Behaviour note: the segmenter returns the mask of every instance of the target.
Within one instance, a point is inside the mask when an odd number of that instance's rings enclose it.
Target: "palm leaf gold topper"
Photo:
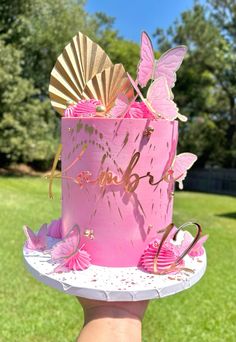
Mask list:
[[[86,36],[79,32],[65,48],[62,53],[58,58],[56,63],[51,73],[49,92],[53,108],[62,115],[70,102],[75,102],[76,103],[83,98],[82,93],[84,92],[84,88],[88,81],[93,78],[96,74],[100,73],[105,69],[111,67],[113,65],[110,59],[100,46],[95,43]]]
[[[86,85],[82,94],[83,98],[88,99],[95,99],[100,100],[105,108],[104,107],[105,116],[114,105],[117,97],[121,93],[126,95],[129,100],[134,98],[133,88],[127,76],[127,74],[122,64],[116,64],[111,67],[107,68],[100,73],[96,74]]]

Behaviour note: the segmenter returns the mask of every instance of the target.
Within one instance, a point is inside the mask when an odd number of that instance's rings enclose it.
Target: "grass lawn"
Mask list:
[[[82,311],[75,298],[63,294],[36,281],[25,269],[22,258],[22,246],[25,239],[22,232],[22,226],[26,223],[35,230],[42,224],[60,216],[60,186],[58,182],[54,187],[55,200],[50,201],[47,196],[47,182],[37,178],[0,178],[0,221],[1,225],[0,274],[0,342],[70,342],[74,341],[82,325]],[[203,225],[204,232],[211,236],[206,244],[208,259],[208,266],[206,274],[199,283],[192,288],[179,294],[151,302],[145,317],[143,327],[143,342],[150,342],[232,342],[236,341],[236,245],[236,198],[197,193],[177,192],[175,199],[175,221],[177,225],[190,220],[197,221]]]

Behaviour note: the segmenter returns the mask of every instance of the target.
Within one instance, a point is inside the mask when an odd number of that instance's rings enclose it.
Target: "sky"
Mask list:
[[[136,42],[140,42],[140,33],[144,30],[151,36],[155,31],[157,27],[165,29],[169,27],[175,20],[175,19],[180,17],[181,12],[189,9],[193,6],[194,0],[138,0],[134,1],[128,0],[121,0],[117,1],[113,0],[87,0],[86,10],[91,13],[98,11],[106,13],[108,15],[116,18],[114,26],[125,39],[132,40]],[[205,2],[205,0],[201,0],[201,4]]]

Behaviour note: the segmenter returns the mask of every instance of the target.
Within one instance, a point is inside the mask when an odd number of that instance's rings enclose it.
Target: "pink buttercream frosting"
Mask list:
[[[90,100],[82,100],[77,103],[78,104],[73,105],[69,105],[67,109],[65,110],[64,115],[66,117],[87,117],[96,116],[97,113],[96,110],[97,107],[102,105],[101,101],[93,99],[88,99]]]
[[[128,111],[125,115],[125,118],[147,118],[154,119],[154,115],[152,113],[147,107],[144,102],[138,102],[136,101],[132,103]]]
[[[173,240],[174,235],[178,232],[178,229],[174,226],[167,237],[160,251],[159,255],[157,259],[157,269],[160,273],[166,270],[168,273],[168,268],[175,263],[178,258],[184,253],[191,244],[195,238],[187,231],[179,231],[178,235],[182,232],[182,238],[180,238],[181,242],[177,237],[176,241]],[[157,253],[158,247],[160,243],[162,236],[159,234],[155,239],[151,241],[141,257],[140,261],[140,265],[149,272],[154,273],[154,259]],[[204,253],[203,243],[207,240],[208,236],[206,235],[198,240],[188,253],[189,257],[195,257],[203,255]],[[177,264],[176,270],[181,266],[185,265],[182,259],[178,265]],[[173,269],[170,270],[173,272]]]
[[[167,243],[162,246],[159,255],[157,259],[157,271],[161,273],[165,273],[177,271],[180,265],[183,266],[184,262],[185,261],[181,260],[174,270],[172,269],[169,271],[168,269],[175,263],[177,259],[180,255],[179,253],[179,249],[171,248],[170,247],[170,243]],[[157,253],[158,248],[160,240],[158,239],[149,244],[145,251],[144,252],[140,260],[140,265],[146,270],[151,273],[154,273],[154,259]]]

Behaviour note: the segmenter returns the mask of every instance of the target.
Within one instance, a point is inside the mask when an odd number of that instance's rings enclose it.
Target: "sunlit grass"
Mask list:
[[[21,342],[72,342],[78,334],[83,322],[82,312],[75,298],[58,292],[34,280],[24,267],[22,256],[22,247],[24,239],[22,232],[22,226],[26,223],[35,229],[43,223],[60,216],[60,187],[58,182],[54,187],[55,200],[51,201],[47,196],[47,184],[45,180],[34,178],[0,178],[0,215],[1,229],[0,270],[1,274],[0,303],[1,310],[0,319],[0,342]],[[178,192],[175,199],[175,223],[180,224],[191,219],[202,224],[204,231],[211,236],[206,244],[208,259],[208,266],[206,274],[199,283],[192,288],[174,296],[151,302],[145,317],[143,328],[143,342],[150,342],[206,342],[226,342],[235,341],[236,331],[236,298],[235,268],[236,252],[235,246],[236,236],[236,198],[195,193]]]

